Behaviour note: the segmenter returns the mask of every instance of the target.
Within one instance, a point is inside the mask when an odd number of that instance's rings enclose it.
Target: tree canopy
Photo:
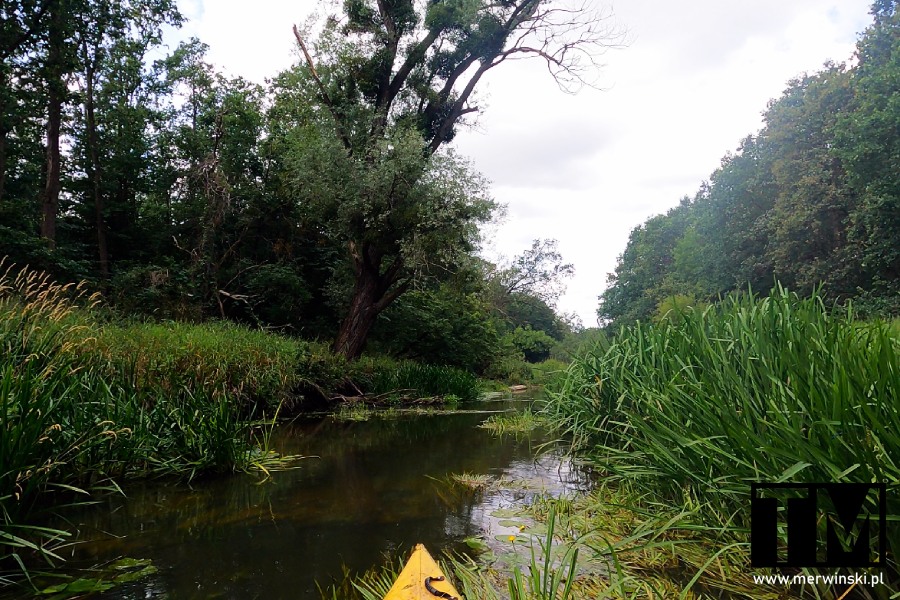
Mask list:
[[[438,277],[456,268],[455,252],[473,250],[477,232],[474,225],[489,218],[491,207],[482,183],[450,152],[439,152],[469,115],[478,111],[475,93],[482,76],[507,60],[531,56],[545,61],[553,77],[564,90],[591,83],[596,67],[595,59],[616,36],[589,4],[570,5],[546,0],[457,0],[418,3],[411,0],[346,0],[340,13],[329,14],[313,44],[296,26],[293,31],[305,62],[297,69],[288,94],[298,103],[294,128],[285,128],[296,149],[288,163],[297,200],[331,237],[344,245],[352,266],[353,287],[333,349],[354,358],[360,354],[376,318],[423,273]]]
[[[724,157],[721,166],[693,198],[687,198],[665,215],[655,216],[634,230],[602,297],[598,314],[606,323],[619,324],[652,317],[664,303],[701,302],[735,290],[767,291],[776,280],[803,294],[822,285],[825,296],[842,303],[852,299],[861,311],[889,316],[900,314],[900,138],[900,112],[895,96],[900,82],[900,13],[896,2],[878,2],[873,6],[874,24],[863,33],[857,45],[858,64],[851,66],[828,64],[819,72],[792,79],[782,96],[768,105],[763,130],[743,141],[737,153]]]

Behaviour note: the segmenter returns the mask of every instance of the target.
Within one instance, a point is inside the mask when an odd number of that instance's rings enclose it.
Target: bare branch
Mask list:
[[[312,57],[308,51],[297,26],[293,24],[293,32],[304,56],[312,76],[318,87],[323,100],[332,116],[339,136],[344,146],[349,150],[352,148],[349,138],[344,130],[342,121],[337,113],[336,108],[316,70]]]
[[[0,60],[4,60],[15,52],[36,33],[47,10],[56,0],[43,0],[32,18],[30,26],[23,30],[17,38],[9,43],[0,50]]]

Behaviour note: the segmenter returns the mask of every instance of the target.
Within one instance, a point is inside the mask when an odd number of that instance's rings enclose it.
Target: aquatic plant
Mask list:
[[[518,566],[514,568],[512,577],[508,580],[508,589],[511,600],[567,600],[573,597],[573,587],[577,572],[577,565],[579,549],[576,545],[563,545],[563,555],[558,562],[554,558],[556,549],[561,542],[555,540],[554,533],[557,522],[555,504],[548,514],[545,537],[538,539],[539,548],[535,548],[533,540],[530,549],[530,563],[527,578]]]
[[[495,482],[495,478],[487,474],[483,474],[466,472],[460,473],[453,473],[449,475],[449,479],[457,484],[472,490],[483,490]]]
[[[529,433],[534,430],[549,425],[549,421],[546,416],[528,409],[508,414],[493,415],[480,424],[479,428],[487,429],[496,435],[521,435]]]
[[[852,313],[828,311],[819,296],[800,298],[779,287],[767,298],[759,299],[748,294],[732,297],[706,310],[687,310],[678,323],[667,319],[655,325],[637,323],[574,361],[565,380],[550,395],[544,410],[560,431],[568,433],[610,481],[631,484],[665,504],[689,507],[696,535],[717,536],[719,548],[735,544],[747,552],[750,481],[837,482],[886,482],[895,490],[900,480],[900,343],[885,324],[854,321]],[[898,496],[888,494],[888,560],[895,570],[900,540]]]

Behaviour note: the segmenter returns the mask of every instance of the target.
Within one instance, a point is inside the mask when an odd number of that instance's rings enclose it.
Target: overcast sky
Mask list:
[[[535,238],[557,238],[564,258],[575,265],[576,273],[558,307],[579,314],[586,326],[596,325],[597,299],[626,244],[630,231],[650,216],[667,211],[686,195],[693,196],[727,152],[735,150],[742,138],[759,130],[768,100],[778,97],[792,77],[817,70],[827,61],[851,61],[857,36],[870,22],[868,0],[693,0],[684,3],[661,0],[629,0],[604,3],[618,26],[628,31],[628,47],[607,51],[599,83],[604,90],[585,89],[573,96],[560,92],[542,64],[525,62],[502,64],[483,78],[482,108],[477,127],[460,133],[454,144],[493,182],[494,199],[508,206],[505,221],[488,232],[485,254],[490,259],[522,253]],[[239,75],[261,83],[295,60],[291,24],[300,23],[317,5],[316,0],[178,0],[188,22],[178,37],[195,35],[210,46],[209,60],[230,75]]]

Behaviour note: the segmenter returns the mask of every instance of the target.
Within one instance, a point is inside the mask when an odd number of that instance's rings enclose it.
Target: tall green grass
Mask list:
[[[51,510],[102,489],[119,489],[113,479],[147,474],[175,474],[192,477],[202,472],[249,470],[272,457],[265,451],[254,451],[256,433],[238,394],[241,386],[208,385],[213,377],[195,372],[193,381],[172,381],[158,374],[155,379],[142,376],[140,361],[151,352],[138,344],[134,353],[99,351],[97,340],[107,333],[89,314],[95,298],[86,296],[79,287],[54,284],[44,275],[26,269],[15,271],[8,266],[0,275],[0,580],[5,579],[4,568],[23,572],[29,560],[39,557],[51,562],[60,558],[52,550],[68,533],[33,525],[42,511]]]
[[[394,392],[402,392],[411,393],[419,397],[452,396],[464,401],[476,400],[481,390],[476,376],[470,372],[452,367],[417,363],[410,361],[402,361],[374,371],[371,380],[371,391],[375,394],[386,394]]]
[[[176,322],[108,324],[97,332],[93,350],[110,361],[117,372],[129,373],[136,387],[158,389],[167,393],[184,388],[196,391],[208,390],[218,395],[224,394],[246,406],[271,407],[290,400],[292,391],[299,381],[298,362],[306,346],[302,342],[274,334],[223,322],[209,322],[202,325]]]
[[[383,355],[366,355],[355,361],[349,361],[341,355],[332,353],[327,346],[319,342],[304,342],[304,348],[297,366],[299,386],[309,393],[316,394],[326,399],[363,396],[378,397],[382,399],[411,400],[440,397],[445,399],[451,396],[463,401],[477,399],[482,389],[481,382],[471,373],[454,367],[424,364],[409,360],[398,359]]]
[[[701,311],[687,310],[678,321],[666,319],[655,325],[638,323],[572,362],[565,378],[549,395],[546,411],[559,430],[570,433],[578,446],[590,455],[609,481],[628,482],[664,501],[691,507],[710,535],[747,545],[750,482],[888,482],[888,559],[896,575],[900,528],[900,342],[887,324],[855,321],[852,314],[829,311],[818,296],[800,298],[779,287],[767,298],[739,295]]]

